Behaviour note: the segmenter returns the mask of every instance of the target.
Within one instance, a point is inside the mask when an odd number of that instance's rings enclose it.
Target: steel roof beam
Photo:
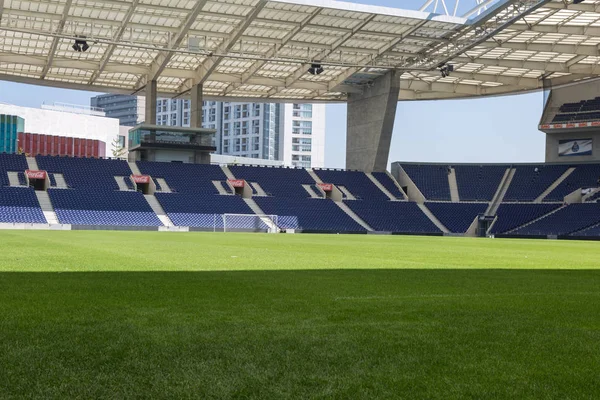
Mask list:
[[[231,32],[230,37],[223,42],[216,50],[215,53],[227,53],[235,44],[252,22],[254,17],[258,15],[267,3],[267,0],[259,0],[251,12],[246,17],[244,21]],[[218,66],[222,61],[224,57],[209,57],[196,69],[196,77],[183,83],[180,87],[188,89],[197,84],[201,84],[208,80],[211,74]]]
[[[596,45],[585,45],[563,44],[539,43],[515,42],[508,41],[500,43],[488,41],[481,44],[474,48],[475,51],[478,47],[493,48],[503,48],[517,50],[536,52],[547,52],[578,55],[591,56],[600,56],[600,51]]]
[[[186,18],[180,26],[176,35],[171,40],[167,46],[167,49],[173,49],[179,47],[191,26],[195,23],[198,15],[206,4],[208,0],[198,0],[194,6],[189,12]],[[146,82],[156,80],[167,66],[174,53],[170,51],[161,51],[154,60],[149,68],[147,77],[145,78]],[[136,86],[138,88],[145,85],[139,82]]]
[[[117,46],[115,44],[111,44],[108,48],[103,55],[98,69],[93,72],[92,76],[88,82],[91,86],[95,80],[102,74],[114,52]],[[121,24],[114,36],[112,40],[118,41],[120,40],[137,7],[139,0],[133,0],[130,7],[121,23]]]
[[[299,24],[287,34],[281,42],[275,45],[272,49],[267,52],[266,57],[269,58],[276,56],[279,51],[297,34],[315,18],[320,13],[321,9],[318,8],[310,14]],[[257,61],[243,74],[239,84],[234,84],[229,86],[224,93],[226,95],[230,93],[238,87],[244,84],[261,68],[266,64],[266,61]]]
[[[57,37],[55,37],[52,42],[51,46],[49,50],[48,57],[46,64],[43,69],[41,74],[40,79],[44,80],[52,65],[52,64],[60,39]],[[73,0],[67,0],[64,5],[57,31],[61,33],[65,25]]]

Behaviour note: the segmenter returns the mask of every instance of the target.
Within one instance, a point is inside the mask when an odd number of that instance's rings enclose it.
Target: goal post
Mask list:
[[[223,232],[240,231],[278,233],[280,231],[278,225],[278,215],[254,214],[231,214],[227,213],[222,215],[222,224]],[[215,226],[216,231],[219,227]]]

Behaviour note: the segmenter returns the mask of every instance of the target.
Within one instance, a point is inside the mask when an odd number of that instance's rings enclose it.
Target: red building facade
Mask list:
[[[85,139],[30,133],[18,133],[18,147],[21,152],[34,156],[39,155],[67,156],[76,157],[104,157],[106,154],[106,144],[102,141],[90,139]]]

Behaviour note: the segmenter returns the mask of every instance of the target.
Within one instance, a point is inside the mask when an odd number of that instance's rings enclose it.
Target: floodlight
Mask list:
[[[322,64],[316,64],[314,62],[308,70],[309,73],[313,75],[319,75],[324,72],[324,68],[320,65]]]

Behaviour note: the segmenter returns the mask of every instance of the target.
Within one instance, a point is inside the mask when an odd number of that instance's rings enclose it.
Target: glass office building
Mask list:
[[[0,152],[5,153],[17,153],[18,133],[24,131],[24,119],[14,115],[0,114]]]

